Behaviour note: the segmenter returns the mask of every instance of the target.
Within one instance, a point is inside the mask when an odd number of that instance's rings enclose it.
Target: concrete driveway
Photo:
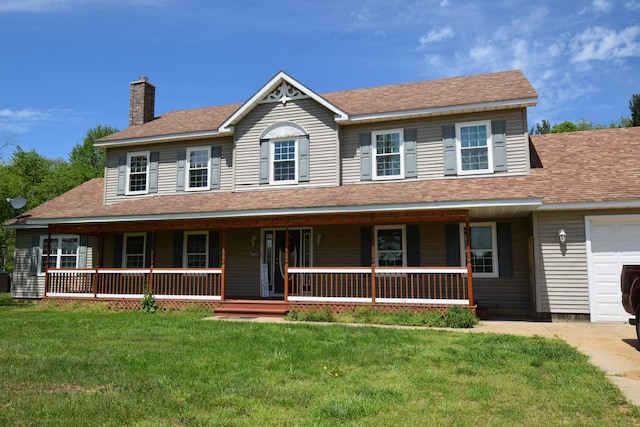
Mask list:
[[[474,333],[488,332],[530,336],[536,335],[551,338],[558,337],[590,357],[591,363],[602,369],[611,381],[618,386],[632,404],[640,407],[640,354],[634,326],[623,323],[548,322],[506,321],[482,321],[480,325],[467,331]]]

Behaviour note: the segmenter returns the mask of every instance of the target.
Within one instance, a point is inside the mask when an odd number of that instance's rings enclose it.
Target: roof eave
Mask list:
[[[172,142],[184,140],[189,140],[230,136],[233,132],[232,128],[223,133],[219,130],[212,130],[171,134],[150,136],[108,141],[103,142],[95,141],[94,146],[98,148],[106,148],[136,145],[147,143]]]
[[[353,115],[346,119],[339,118],[335,120],[340,124],[363,123],[377,121],[384,121],[401,119],[445,115],[469,113],[483,111],[500,110],[514,108],[522,108],[531,107],[537,105],[537,97],[532,98],[524,98],[472,104],[447,106],[409,110],[377,113],[357,115]]]

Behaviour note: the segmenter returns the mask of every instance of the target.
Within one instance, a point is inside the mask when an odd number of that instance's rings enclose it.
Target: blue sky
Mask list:
[[[529,127],[544,118],[553,123],[584,118],[603,125],[630,116],[628,105],[631,94],[640,93],[640,0],[612,0],[542,1],[498,0],[487,2],[464,0],[340,0],[306,1],[284,0],[0,0],[0,147],[0,158],[7,162],[16,146],[53,158],[66,158],[75,143],[81,143],[88,130],[99,124],[125,129],[128,124],[129,83],[145,74],[156,87],[156,115],[175,110],[244,102],[281,69],[318,93],[521,68],[539,94],[539,106],[529,109]]]

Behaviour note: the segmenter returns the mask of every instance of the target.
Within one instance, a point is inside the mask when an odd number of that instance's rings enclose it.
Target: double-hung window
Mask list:
[[[499,277],[498,264],[497,235],[495,223],[473,223],[470,225],[471,235],[471,264],[474,277]],[[466,229],[465,224],[460,224],[461,230],[460,235],[462,239],[460,243],[461,253],[460,259],[465,261],[464,265],[466,265]]]
[[[404,176],[404,133],[402,129],[379,131],[372,133],[373,145],[373,179],[396,179]]]
[[[298,179],[298,174],[297,170],[298,162],[298,138],[288,139],[277,139],[271,141],[271,149],[272,169],[271,182],[283,184],[292,183],[297,183]]]
[[[377,266],[384,267],[401,267],[406,266],[406,239],[404,226],[379,226],[375,228],[375,240],[376,262]]]
[[[47,236],[41,236],[40,241],[40,247],[42,249],[40,266],[38,270],[39,274],[44,274],[46,267],[51,268],[76,268],[78,264],[79,244],[79,236],[52,236],[50,240]]]
[[[477,122],[472,122],[456,124],[456,137],[457,163],[458,174],[466,174],[489,173],[493,172],[493,156],[491,132],[491,121],[479,121]]]
[[[126,194],[145,194],[148,192],[149,174],[149,151],[144,152],[127,153],[126,178]]]
[[[184,248],[183,265],[189,268],[207,268],[208,252],[208,232],[184,232]]]
[[[125,234],[123,241],[124,246],[123,255],[123,266],[126,268],[145,268],[146,244],[146,233],[132,233],[130,234]]]
[[[189,191],[206,190],[210,190],[210,175],[211,147],[196,147],[187,149],[186,158],[187,162],[185,171],[186,175],[185,179],[186,185],[185,190]]]

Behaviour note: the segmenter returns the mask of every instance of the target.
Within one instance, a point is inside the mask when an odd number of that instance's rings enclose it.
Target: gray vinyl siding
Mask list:
[[[12,274],[12,295],[14,298],[37,299],[44,297],[45,275],[31,275],[31,269],[32,247],[33,237],[47,236],[47,229],[39,229],[37,230],[17,230],[14,258],[14,270]],[[90,237],[88,241],[87,254],[87,268],[91,268],[95,266],[95,252],[93,248],[97,246],[97,238]]]
[[[232,137],[223,137],[225,138],[195,140],[187,142],[180,142],[144,145],[127,148],[113,148],[107,150],[105,174],[105,204],[121,201],[132,200],[159,195],[176,194],[177,158],[178,150],[193,147],[221,146],[220,175],[220,188],[206,191],[211,192],[230,191],[232,187]],[[153,194],[133,195],[117,195],[118,169],[118,159],[120,155],[125,155],[129,152],[136,152],[138,151],[157,151],[159,155],[158,176],[158,192]]]
[[[338,186],[338,137],[337,126],[333,113],[311,99],[301,99],[287,102],[285,106],[280,103],[272,103],[260,104],[247,115],[235,128],[236,143],[235,158],[235,190],[278,188],[282,187],[259,183],[260,139],[263,133],[269,126],[282,122],[291,122],[303,128],[309,136],[309,182],[300,183],[296,186]]]
[[[341,156],[342,178],[343,184],[351,184],[360,182],[360,133],[401,128],[417,128],[417,179],[442,179],[444,175],[442,132],[442,125],[481,120],[505,120],[508,171],[494,174],[498,176],[525,175],[529,173],[529,158],[525,111],[521,109],[508,110],[449,116],[439,116],[426,119],[383,122],[363,125],[345,126],[341,129]],[[465,175],[466,179],[474,175]]]
[[[537,270],[537,280],[539,284],[539,304],[538,311],[542,313],[562,313],[577,314],[590,312],[589,304],[588,273],[584,216],[583,212],[568,212],[537,213],[537,240],[536,244]],[[565,250],[559,243],[558,231],[561,227],[565,230],[568,236]]]
[[[361,226],[318,226],[313,228],[314,235],[323,234],[320,246],[314,240],[313,247],[313,265],[317,267],[357,267],[361,266]]]
[[[621,209],[619,210],[561,211],[555,212],[539,212],[534,214],[537,231],[535,250],[536,262],[536,277],[538,293],[537,297],[538,303],[537,311],[541,313],[558,314],[590,314],[588,271],[588,258],[586,242],[586,232],[585,217],[593,215],[614,215],[637,214],[638,210]],[[566,250],[562,249],[559,243],[558,232],[562,227],[567,235]]]

